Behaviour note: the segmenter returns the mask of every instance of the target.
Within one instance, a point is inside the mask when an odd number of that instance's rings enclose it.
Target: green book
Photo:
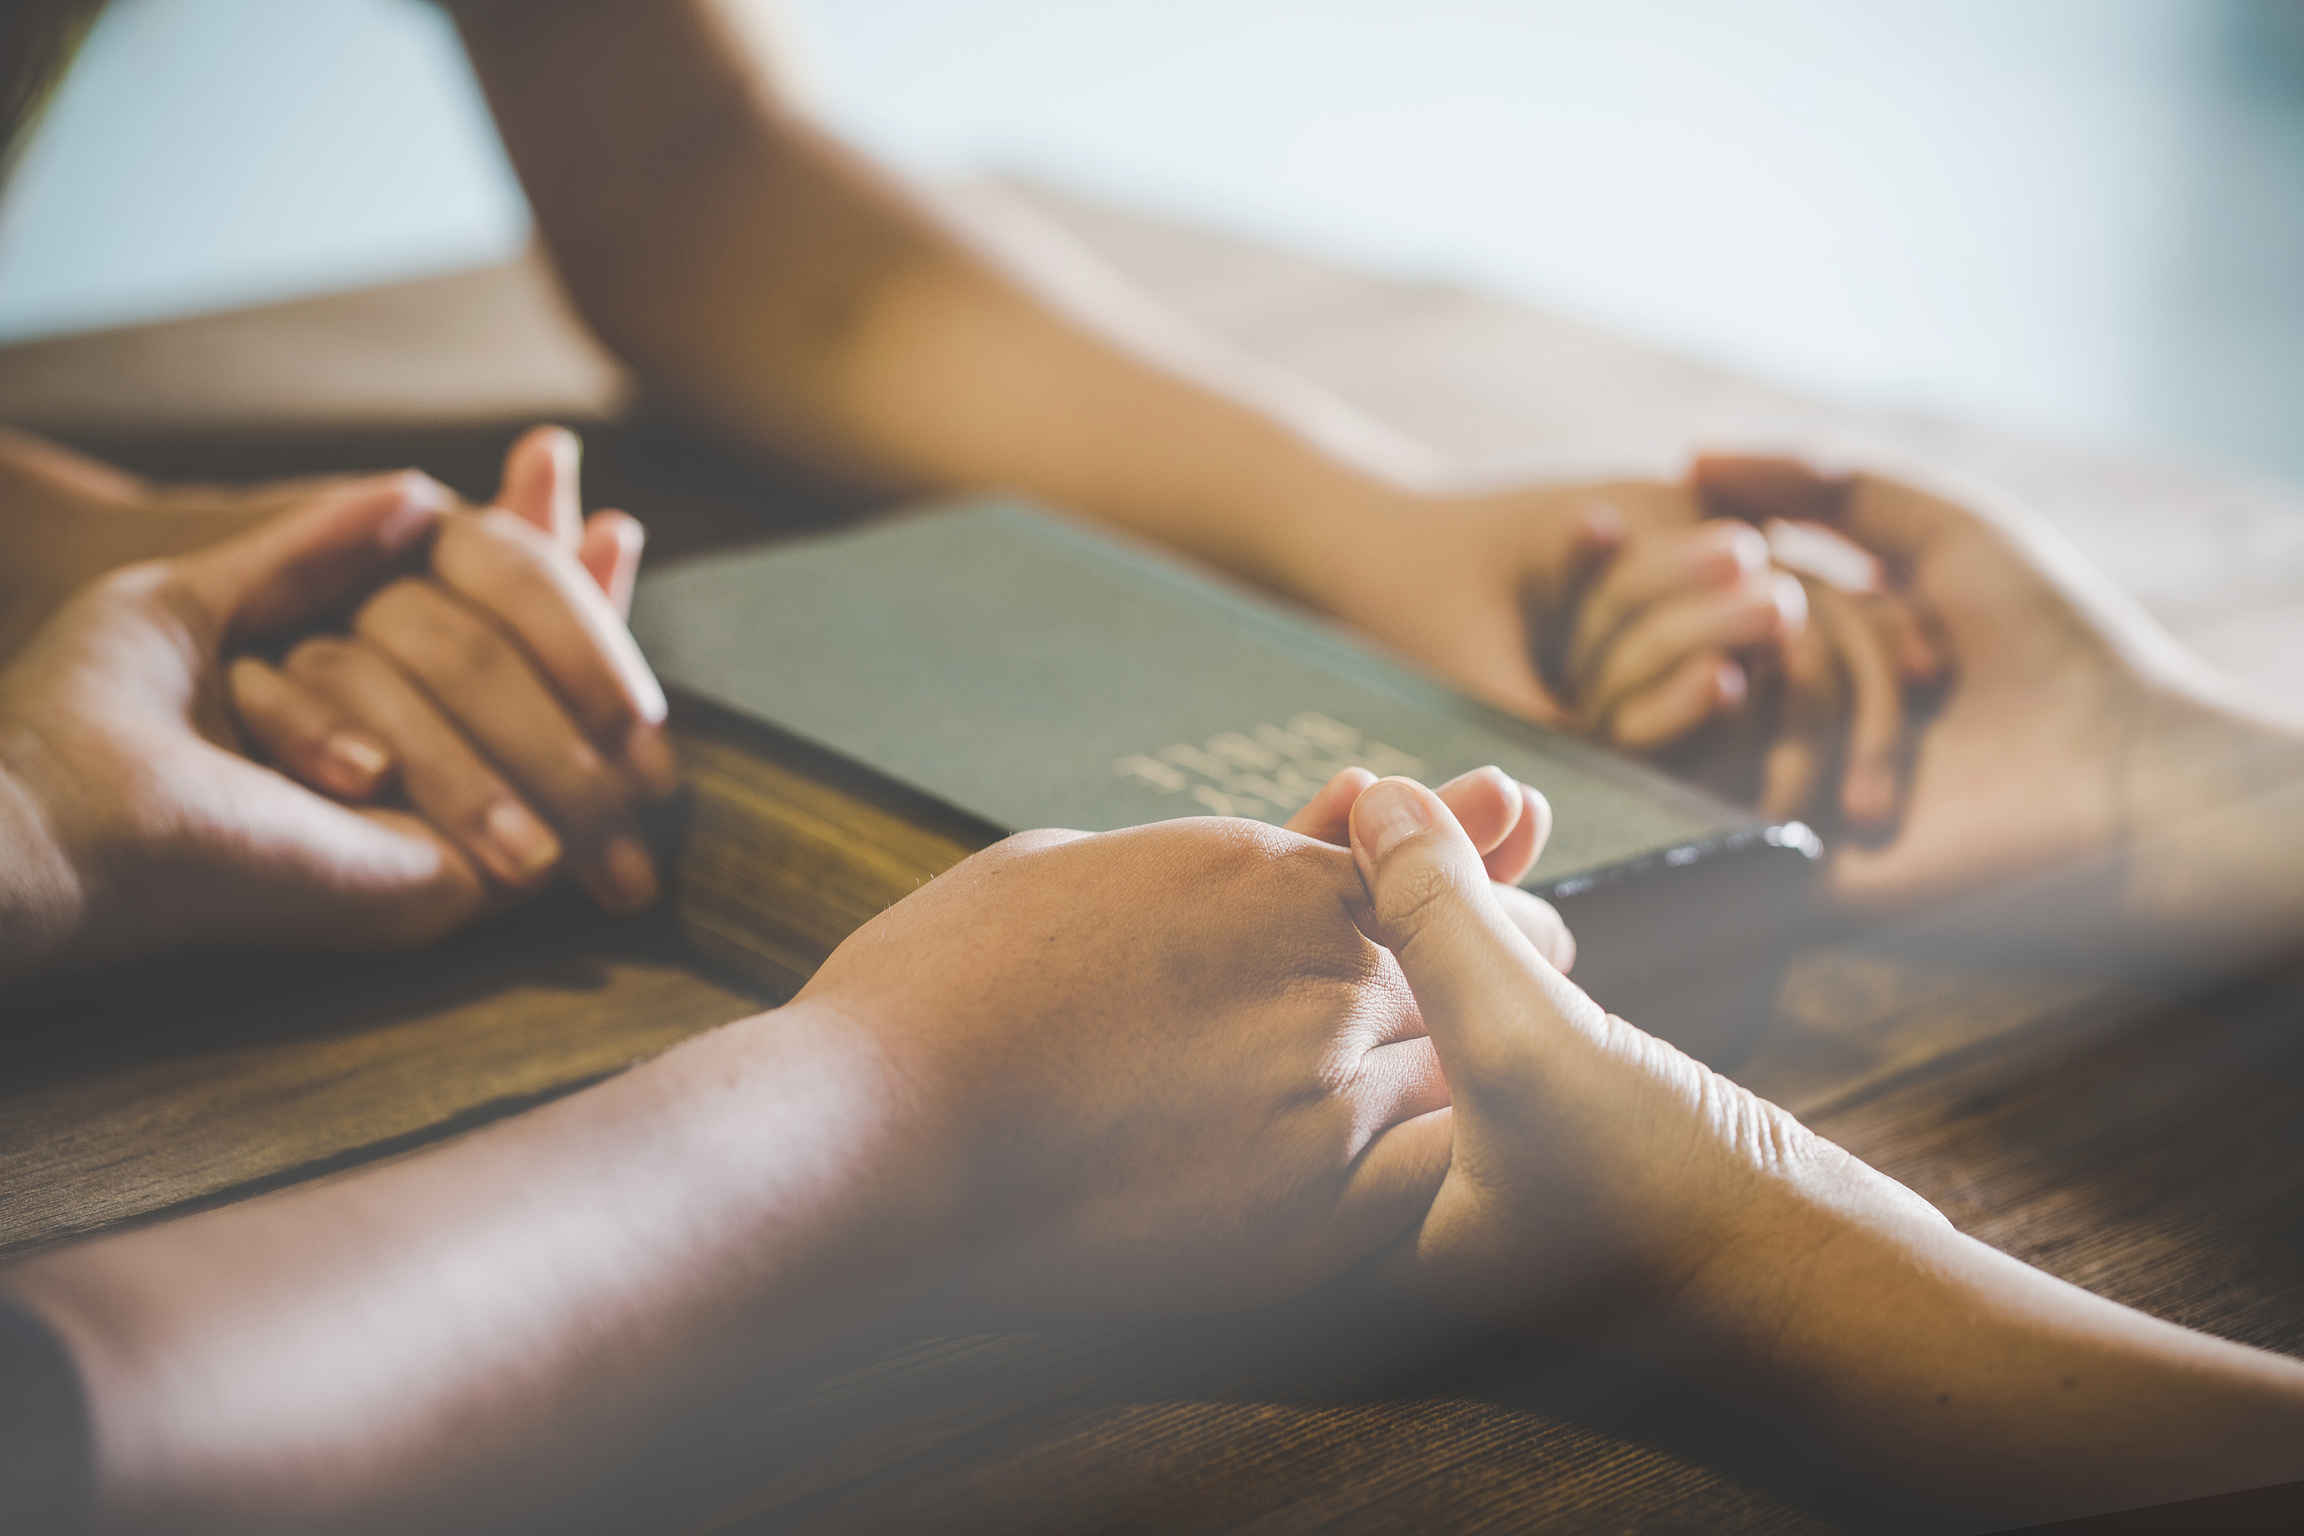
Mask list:
[[[1162,554],[1003,498],[904,515],[838,534],[675,565],[642,581],[633,628],[673,698],[695,799],[675,906],[701,947],[781,986],[796,983],[853,926],[963,854],[1018,829],[1053,825],[1095,832],[1180,816],[1237,815],[1281,823],[1342,765],[1439,781],[1490,763],[1543,790],[1555,809],[1555,832],[1525,887],[1558,903],[1579,938],[1577,978],[1604,1004],[1716,1061],[1736,1055],[1762,1013],[1808,884],[1817,842],[1799,823],[1774,825],[1642,765],[1472,701],[1331,625]]]

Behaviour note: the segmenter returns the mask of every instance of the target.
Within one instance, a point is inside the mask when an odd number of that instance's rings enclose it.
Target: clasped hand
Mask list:
[[[301,490],[288,510],[204,550],[115,569],[75,595],[0,675],[0,810],[25,827],[10,920],[25,929],[0,949],[16,969],[200,943],[395,949],[425,943],[531,892],[561,869],[613,911],[647,904],[658,889],[653,863],[635,831],[636,808],[675,787],[663,696],[622,624],[642,545],[639,525],[619,512],[580,516],[572,437],[540,428],[513,447],[496,505],[475,511],[423,475],[400,473]]]

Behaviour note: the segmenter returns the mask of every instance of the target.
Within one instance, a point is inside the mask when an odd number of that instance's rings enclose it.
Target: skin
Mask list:
[[[2304,1478],[2304,1363],[2178,1328],[2064,1284],[1957,1232],[1927,1203],[1741,1087],[1595,1005],[1540,955],[1494,899],[1476,850],[1435,795],[1406,780],[1385,780],[1362,795],[1349,816],[1353,856],[1369,890],[1371,931],[1393,952],[1418,1001],[1451,1091],[1453,1160],[1413,1239],[1392,1256],[1404,1284],[1489,1323],[1540,1336],[1604,1303],[1698,1383],[1813,1434],[1860,1480],[1991,1528]]]

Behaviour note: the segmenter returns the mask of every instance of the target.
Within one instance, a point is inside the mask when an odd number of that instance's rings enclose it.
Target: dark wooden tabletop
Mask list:
[[[983,1530],[1020,1533],[1286,1531],[1822,1532],[1887,1527],[1895,1520],[1798,1443],[1584,1346],[1535,1351],[1452,1329],[1344,1286],[1256,1316],[1168,1325],[917,1341],[838,1371],[794,1399],[733,1410],[709,1433],[648,1451],[630,1502],[601,1509],[603,1529],[678,1532]],[[1908,935],[1877,933],[1810,942],[1793,961],[1770,1034],[1740,1075],[1944,1209],[1961,1227],[2062,1277],[2179,1322],[2273,1349],[2304,1351],[2304,978],[2285,974],[2184,993],[2101,975],[1949,955]],[[429,953],[383,960],[211,955],[0,994],[0,1254],[20,1254],[115,1226],[245,1197],[429,1143],[584,1084],[764,1003],[690,963],[661,917],[614,923],[553,898]],[[594,431],[587,490],[647,515],[659,554],[818,525],[846,509],[642,422]],[[152,472],[226,476],[418,462],[475,493],[487,490],[513,424],[366,431],[79,431],[78,438]]]

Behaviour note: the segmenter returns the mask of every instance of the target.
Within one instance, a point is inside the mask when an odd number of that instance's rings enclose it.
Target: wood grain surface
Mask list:
[[[847,1365],[786,1400],[735,1405],[644,1450],[627,1497],[598,1507],[600,1530],[685,1532],[1851,1531],[1896,1524],[1804,1447],[1574,1341],[1540,1351],[1454,1330],[1346,1285],[1253,1317],[908,1342]],[[1812,943],[1792,965],[1773,1029],[1742,1074],[1987,1239],[2068,1279],[2185,1323],[2275,1349],[2304,1349],[2304,981],[2283,974],[2193,995],[2116,976],[1964,958],[1879,933]],[[0,993],[0,1249],[13,1253],[395,1155],[587,1082],[761,1004],[680,953],[662,919],[612,923],[553,901],[424,955],[360,960],[218,955]],[[453,371],[478,317],[511,307],[510,336],[551,307],[518,289],[534,272],[448,283],[427,302],[271,314],[0,353],[0,404],[151,473],[221,477],[416,463],[483,494],[519,414],[606,409],[621,388],[562,340],[498,358],[480,404],[445,426],[408,404]],[[1635,455],[1662,438],[1773,425],[1772,439],[1823,440],[1848,421],[1784,395],[1479,296],[1368,278],[1043,195],[1023,212],[1084,234],[1142,283],[1234,342],[1342,390],[1478,466]],[[1936,438],[1972,469],[2000,459],[2063,497],[2053,510],[2196,638],[2241,634],[2264,682],[2304,676],[2286,641],[2304,604],[2304,530],[2287,489],[2074,459],[1928,423],[1871,423],[1910,449]],[[592,429],[587,488],[648,518],[659,556],[823,525],[851,504],[730,458],[642,414]],[[206,366],[245,372],[225,411],[105,410],[144,397],[105,378],[196,379]],[[360,396],[360,335],[392,316],[385,404]],[[276,410],[314,348],[336,382],[327,410]]]

